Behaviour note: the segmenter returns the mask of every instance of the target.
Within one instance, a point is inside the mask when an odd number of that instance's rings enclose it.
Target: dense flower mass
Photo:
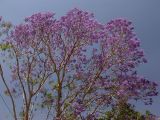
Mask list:
[[[66,37],[71,37],[71,35],[74,39],[75,40],[80,40],[84,42],[93,42],[98,39],[98,36],[96,36],[97,30],[98,30],[102,28],[102,25],[97,22],[93,17],[93,14],[89,14],[88,12],[84,12],[75,8],[76,9],[71,10],[67,15],[62,17],[60,21],[63,27],[63,31]]]
[[[127,102],[133,99],[138,100],[142,100],[147,104],[152,104],[152,96],[157,96],[157,84],[142,77],[137,74],[136,68],[139,64],[148,62],[147,61],[144,56],[144,52],[140,47],[140,42],[133,30],[134,29],[130,21],[123,19],[118,19],[112,20],[106,24],[102,24],[96,21],[93,14],[75,8],[62,17],[58,20],[54,18],[55,13],[38,13],[26,18],[24,23],[18,25],[13,28],[6,40],[6,44],[10,44],[12,54],[11,54],[14,63],[11,69],[12,71],[12,79],[15,83],[15,89],[18,89],[16,94],[24,96],[26,108],[32,106],[28,104],[38,104],[49,110],[49,114],[47,117],[63,120],[82,119],[87,119],[89,120],[98,118],[96,114],[102,114],[101,110],[106,110],[108,106],[116,105],[118,103],[122,101]],[[29,117],[32,113],[29,109],[25,109]],[[47,100],[51,102],[47,104],[41,104]],[[27,118],[27,114],[23,116]],[[36,101],[37,97],[40,98]],[[33,107],[32,109],[37,109]],[[44,112],[46,112],[45,108]]]

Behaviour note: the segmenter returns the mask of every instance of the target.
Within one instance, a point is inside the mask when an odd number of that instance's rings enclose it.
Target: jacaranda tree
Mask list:
[[[121,103],[126,103],[130,100],[141,100],[148,104],[152,104],[152,96],[157,96],[157,84],[148,80],[145,78],[137,74],[136,68],[139,64],[147,62],[142,49],[140,49],[140,43],[134,32],[130,21],[123,19],[118,19],[112,20],[106,24],[102,24],[96,21],[93,15],[89,13],[75,8],[59,19],[58,20],[54,18],[55,13],[38,13],[26,18],[24,22],[14,27],[9,31],[7,36],[1,45],[3,48],[7,48],[7,51],[2,51],[4,56],[9,56],[11,73],[12,78],[11,81],[11,85],[7,84],[5,77],[6,75],[2,65],[0,71],[2,79],[7,89],[5,93],[11,98],[13,111],[15,120],[19,119],[19,115],[24,120],[29,120],[34,119],[42,111],[44,119],[55,120],[94,120],[111,106]]]

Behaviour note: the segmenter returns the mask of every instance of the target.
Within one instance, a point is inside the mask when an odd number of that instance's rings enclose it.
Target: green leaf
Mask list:
[[[53,95],[52,97],[52,93],[47,93],[46,95],[48,99],[52,99]]]
[[[4,51],[11,48],[11,45],[9,44],[0,44],[0,50]]]

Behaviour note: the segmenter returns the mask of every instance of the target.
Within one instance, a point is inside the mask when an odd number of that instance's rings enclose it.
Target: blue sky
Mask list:
[[[65,13],[71,9],[76,7],[82,9],[82,10],[86,10],[95,14],[95,18],[100,22],[105,23],[111,20],[111,19],[120,18],[126,18],[132,21],[135,27],[135,33],[136,31],[138,37],[140,38],[142,47],[144,50],[146,54],[147,60],[148,58],[148,63],[140,66],[139,69],[139,73],[145,76],[151,80],[154,80],[160,83],[159,78],[160,80],[160,62],[159,64],[160,58],[160,15],[159,13],[160,9],[160,0],[104,0],[50,0],[0,0],[0,15],[1,17],[2,15],[5,20],[10,21],[16,24],[23,22],[24,18],[33,14],[33,13],[49,11],[54,12],[56,13],[56,17],[58,18],[65,14]],[[143,111],[147,109],[154,113],[158,115],[160,115],[160,97],[156,97],[154,100],[154,104],[151,106],[144,106],[141,102],[137,103],[137,109]],[[3,119],[2,115],[3,116],[8,113],[6,107],[5,109],[2,100],[0,99],[0,113],[0,119]],[[0,89],[2,92],[2,86]]]

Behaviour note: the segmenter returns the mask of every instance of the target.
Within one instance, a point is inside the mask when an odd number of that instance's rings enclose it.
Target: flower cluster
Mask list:
[[[85,111],[85,106],[84,106],[82,101],[79,99],[73,104],[74,112],[74,113],[76,116],[81,114],[81,113]]]
[[[72,10],[68,12],[69,13],[65,16],[61,17],[60,21],[63,27],[64,35],[67,37],[73,37],[74,40],[80,40],[84,42],[91,42],[97,40],[98,36],[96,36],[97,30],[102,29],[100,28],[104,27],[95,20],[94,19],[93,14],[87,13],[89,12],[84,12],[76,8]]]

